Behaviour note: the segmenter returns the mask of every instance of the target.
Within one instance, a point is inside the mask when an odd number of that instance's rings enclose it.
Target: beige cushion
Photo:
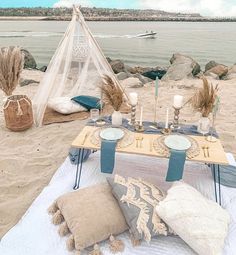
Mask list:
[[[111,236],[109,235],[116,235],[121,233],[128,229],[123,215],[116,200],[112,195],[110,186],[106,183],[105,183],[81,189],[77,191],[63,195],[56,200],[56,203],[50,211],[54,213],[53,220],[54,224],[62,223],[61,228],[65,227],[63,221],[63,219],[72,235],[68,240],[69,242],[69,246],[75,246],[75,250],[81,250],[101,241],[105,240]],[[68,247],[71,251],[74,247]],[[61,233],[65,230],[59,230]]]
[[[157,205],[156,210],[159,216],[193,249],[200,255],[220,255],[224,244],[224,240],[227,234],[230,217],[228,213],[216,203],[207,199],[191,186],[182,182],[176,182],[168,191],[166,198]]]

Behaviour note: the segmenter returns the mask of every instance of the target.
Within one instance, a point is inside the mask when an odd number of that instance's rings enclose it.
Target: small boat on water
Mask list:
[[[156,38],[156,35],[157,33],[153,31],[150,32],[146,31],[146,33],[136,35],[137,38],[147,38],[152,39]]]

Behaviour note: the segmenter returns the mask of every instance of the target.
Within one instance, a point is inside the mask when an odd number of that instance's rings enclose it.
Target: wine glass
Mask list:
[[[94,127],[96,122],[99,118],[99,109],[91,109],[90,112],[90,117],[93,122],[94,122]]]

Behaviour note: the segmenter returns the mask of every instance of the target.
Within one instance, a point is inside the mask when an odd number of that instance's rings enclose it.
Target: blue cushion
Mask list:
[[[72,100],[77,103],[84,107],[88,110],[95,109],[93,108],[97,109],[101,109],[100,99],[96,97],[90,96],[80,95],[82,96],[77,96],[72,98],[71,100]]]

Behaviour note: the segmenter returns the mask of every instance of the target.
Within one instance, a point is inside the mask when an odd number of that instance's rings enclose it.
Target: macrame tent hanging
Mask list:
[[[46,72],[40,84],[37,92],[33,100],[34,112],[36,125],[41,126],[43,121],[44,114],[47,106],[48,100],[55,97],[67,96],[71,97],[79,95],[87,95],[99,97],[101,96],[99,85],[101,83],[103,75],[108,75],[112,78],[116,85],[123,89],[116,77],[99,46],[87,25],[82,14],[79,9],[74,7],[73,10],[73,17],[55,53],[50,62]]]

